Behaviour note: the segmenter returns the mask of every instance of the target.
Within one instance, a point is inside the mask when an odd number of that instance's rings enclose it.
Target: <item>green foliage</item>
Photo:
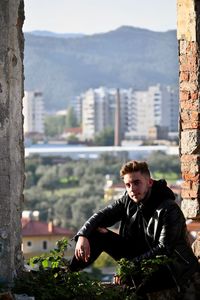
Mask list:
[[[127,283],[131,285],[135,286],[135,282],[139,279],[140,281],[144,281],[151,277],[151,276],[154,272],[158,271],[161,266],[165,266],[171,262],[172,260],[166,256],[165,255],[162,255],[158,256],[154,257],[156,258],[148,259],[144,259],[139,263],[122,258],[118,263],[117,272],[116,271],[117,276],[119,276],[122,283]]]
[[[94,140],[94,144],[98,146],[110,146],[114,145],[114,129],[112,128],[107,128],[105,129],[100,133],[96,135]]]
[[[180,179],[181,174],[180,165],[180,158],[176,155],[168,155],[161,151],[157,151],[156,153],[152,153],[148,158],[148,162],[152,173],[157,172],[159,172],[165,175],[170,173],[177,174]]]
[[[40,157],[39,156],[35,156],[30,159],[28,158],[26,159],[25,168],[26,176],[25,180],[25,184],[26,188],[30,188],[32,186],[36,185],[39,177],[40,175],[37,174],[37,169],[42,163],[42,161]]]
[[[79,139],[73,134],[72,134],[68,136],[67,139],[68,144],[73,144],[71,145],[75,144],[78,144],[79,143]]]
[[[64,238],[63,239],[58,241],[57,244],[57,248],[54,248],[56,249],[50,251],[49,255],[43,254],[40,256],[36,256],[30,259],[28,263],[33,269],[36,265],[39,269],[39,270],[43,270],[48,268],[52,268],[54,270],[55,268],[62,267],[67,267],[68,265],[67,260],[64,258],[65,252],[67,249],[68,244],[68,240]],[[57,273],[55,273],[56,278],[57,277]]]
[[[179,179],[180,178],[179,174],[175,173],[176,172],[165,173],[154,171],[156,172],[152,172],[153,174],[153,178],[157,180],[161,178],[165,178],[168,183],[173,183]]]
[[[75,112],[74,111],[73,107],[69,107],[67,111],[66,122],[66,128],[70,128],[77,127],[78,125]]]
[[[117,266],[116,274],[120,279],[121,283],[124,283],[131,282],[132,285],[134,285],[134,276],[137,276],[140,272],[140,268],[132,261],[128,260],[124,258],[122,258],[118,263],[118,268]]]
[[[65,125],[65,116],[47,116],[45,119],[45,136],[50,137],[54,137],[59,135],[64,131]]]
[[[106,300],[131,300],[136,299],[134,294],[130,294],[130,290],[126,290],[122,287],[118,286],[113,286],[109,287],[105,286],[98,281],[91,278],[86,272],[71,272],[69,269],[69,261],[65,259],[64,255],[67,249],[68,242],[65,238],[57,242],[57,248],[53,250],[48,254],[31,258],[29,262],[30,266],[37,267],[37,270],[33,270],[28,272],[23,272],[20,276],[16,278],[12,292],[19,294],[26,294],[30,296],[34,296],[36,300],[53,300],[57,299],[64,300]]]

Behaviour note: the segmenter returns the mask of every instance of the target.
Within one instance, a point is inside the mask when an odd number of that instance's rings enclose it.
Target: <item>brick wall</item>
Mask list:
[[[199,56],[200,45],[199,41],[200,29],[198,25],[200,12],[198,0],[177,0],[177,36],[179,44],[179,89],[180,111],[180,153],[182,177],[184,181],[182,187],[182,209],[186,218],[200,218],[200,108],[200,88],[199,90],[200,82],[200,69]],[[197,257],[200,255],[200,242],[198,238],[195,242],[194,251]]]

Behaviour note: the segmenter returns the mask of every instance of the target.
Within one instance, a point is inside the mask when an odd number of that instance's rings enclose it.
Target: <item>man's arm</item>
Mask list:
[[[77,241],[78,236],[82,236],[89,237],[92,231],[93,231],[100,227],[102,228],[109,227],[113,225],[122,219],[122,217],[125,212],[125,206],[122,200],[123,199],[120,199],[116,201],[111,205],[109,205],[103,209],[91,216],[80,229],[77,233],[75,238]]]
[[[76,243],[75,251],[75,255],[76,259],[81,260],[87,262],[90,256],[90,246],[88,238],[90,236],[91,232],[95,230],[99,230],[101,232],[105,232],[108,230],[105,228],[113,225],[117,222],[120,221],[125,211],[125,207],[123,197],[122,198],[116,201],[111,205],[108,206],[96,213],[88,219],[85,223],[77,233],[75,237]]]

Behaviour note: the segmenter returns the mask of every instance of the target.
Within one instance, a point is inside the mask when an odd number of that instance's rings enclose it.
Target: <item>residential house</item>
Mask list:
[[[22,218],[22,249],[24,256],[25,260],[37,255],[41,255],[43,253],[47,253],[56,247],[56,242],[63,238],[71,239],[74,234],[71,230],[63,228],[56,226],[54,226],[52,221],[48,222],[49,223],[36,220],[26,218]]]

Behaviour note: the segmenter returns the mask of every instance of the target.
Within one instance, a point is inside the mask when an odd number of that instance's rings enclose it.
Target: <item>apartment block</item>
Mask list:
[[[43,134],[44,132],[44,108],[43,95],[41,92],[29,91],[25,91],[25,94],[23,100],[23,105],[24,125],[24,132],[25,134],[36,133]]]
[[[154,132],[154,137],[156,137],[156,131],[160,138],[167,138],[169,132],[178,132],[178,117],[179,113],[178,111],[179,107],[178,100],[178,90],[174,89],[169,86],[163,86],[159,84],[154,86],[150,86],[147,90],[141,91],[133,91],[130,101],[129,112],[129,126],[128,130],[125,135],[128,139],[147,139],[152,136],[152,132]]]
[[[82,103],[82,123],[83,135],[85,139],[93,139],[95,135],[99,133],[107,127],[111,126],[113,127],[114,118],[113,109],[112,110],[113,104],[113,92],[105,88],[101,88],[97,89],[90,89],[85,93],[81,95]]]
[[[110,89],[103,87],[96,89],[90,89],[78,97],[79,109],[75,109],[80,112],[81,107],[81,120],[83,131],[83,137],[86,139],[93,139],[95,135],[99,133],[107,127],[116,128],[119,130],[122,139],[147,139],[153,135],[159,135],[164,138],[167,138],[169,132],[178,132],[178,91],[169,86],[163,86],[159,84],[154,86],[150,86],[147,90],[121,89],[117,92],[117,89]],[[118,110],[117,119],[118,126],[116,127],[116,110]]]

